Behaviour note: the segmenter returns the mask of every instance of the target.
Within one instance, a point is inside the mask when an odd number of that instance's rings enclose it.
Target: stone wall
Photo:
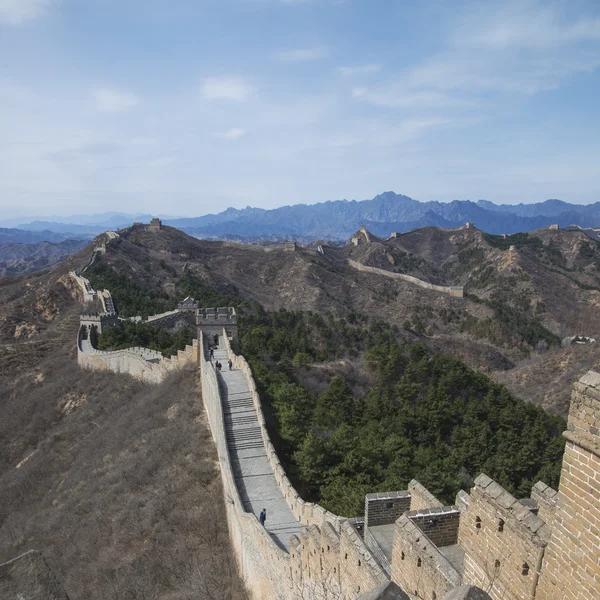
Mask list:
[[[447,507],[424,509],[406,513],[407,517],[427,536],[432,543],[439,547],[453,545],[457,543],[460,518],[460,513],[456,506],[445,506]]]
[[[396,523],[395,528],[392,562],[392,580],[398,584],[403,590],[413,598],[429,599],[440,599],[448,592],[461,583],[461,576],[448,560],[409,517],[408,513],[399,518]]]
[[[420,483],[414,479],[409,482],[408,491],[410,494],[410,510],[412,511],[433,508],[438,508],[444,505]]]
[[[475,485],[470,494],[458,494],[457,501],[461,515],[458,538],[458,542],[465,552],[463,582],[475,585],[488,591],[494,599],[513,600],[533,597],[542,559],[550,534],[550,528],[540,517],[534,514],[501,486],[485,475],[480,475],[475,481]]]
[[[89,302],[95,300],[97,296],[96,292],[91,285],[89,281],[85,278],[79,275],[75,271],[71,271],[69,274],[75,281],[78,285],[81,290],[83,296],[84,302]]]
[[[558,496],[558,492],[541,481],[536,483],[532,489],[531,497],[538,509],[537,513],[540,518],[549,525],[553,526],[555,518]]]
[[[365,497],[365,527],[381,525],[392,524],[403,514],[411,509],[411,494],[407,491],[397,491],[393,492],[383,492],[367,494]]]
[[[81,368],[92,370],[107,370],[116,373],[127,373],[148,383],[158,383],[162,381],[172,372],[190,364],[198,364],[198,341],[194,340],[192,346],[187,345],[185,349],[178,351],[177,355],[170,358],[163,357],[161,353],[144,348],[136,347],[113,351],[101,351],[93,348],[84,336],[85,325],[79,329],[78,340],[78,363]]]
[[[551,514],[553,527],[551,538],[544,558],[537,597],[541,600],[550,600],[557,598],[572,600],[591,600],[600,597],[600,419],[600,373],[589,372],[574,386],[568,420],[568,429],[564,434],[567,440],[559,487]]]
[[[161,314],[149,316],[144,323],[164,329],[172,332],[176,332],[195,324],[195,317],[193,313],[188,311],[181,311],[177,309],[175,310],[166,312]]]
[[[353,260],[349,259],[348,262],[352,267],[360,271],[376,274],[395,279],[406,281],[426,289],[432,290],[437,292],[446,293],[452,296],[459,297],[463,297],[463,287],[454,287],[442,286],[429,283],[410,275],[392,272],[377,268],[364,265]]]
[[[353,600],[365,592],[376,588],[389,580],[361,538],[347,520],[341,520],[339,533],[328,521],[319,526],[310,524],[304,533],[297,537],[293,536],[291,546],[292,570],[295,587],[299,598]]]

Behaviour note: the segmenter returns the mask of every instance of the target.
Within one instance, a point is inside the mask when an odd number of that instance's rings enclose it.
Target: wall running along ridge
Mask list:
[[[84,338],[85,325],[79,328],[78,339],[78,365],[82,368],[92,370],[107,370],[116,373],[127,373],[148,383],[160,383],[171,373],[182,368],[188,364],[198,364],[198,340],[193,340],[192,346],[186,345],[185,349],[178,351],[177,355],[167,358],[159,352],[139,347],[135,347],[113,351],[101,351],[94,348]]]
[[[421,280],[413,276],[399,273],[395,273],[381,269],[364,265],[353,260],[349,259],[348,262],[350,266],[360,271],[371,273],[388,277],[394,279],[403,280],[414,284],[426,289],[448,294],[457,297],[463,297],[463,287],[451,287],[432,284]]]
[[[199,344],[203,399],[217,448],[223,481],[229,531],[241,573],[254,598],[265,599],[337,598],[350,600],[389,581],[388,577],[362,539],[346,519],[333,514],[316,504],[303,501],[286,476],[268,435],[258,393],[249,367],[245,359],[232,351],[226,332],[222,330],[224,343],[234,368],[242,371],[247,380],[269,462],[277,483],[293,514],[307,529],[299,536],[291,536],[290,553],[279,547],[260,524],[254,515],[245,511],[234,478],[226,438],[223,411],[217,377],[212,364],[206,360],[204,334],[200,333]]]

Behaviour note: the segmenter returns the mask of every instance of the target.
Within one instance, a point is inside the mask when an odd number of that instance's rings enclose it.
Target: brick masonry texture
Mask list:
[[[453,506],[408,512],[407,516],[429,539],[434,544],[439,547],[457,544],[460,515],[457,507]]]
[[[600,598],[600,450],[598,446],[598,432],[600,417],[600,375],[590,372],[575,385],[572,397],[568,423],[567,442],[553,517],[552,535],[543,562],[537,598],[544,600],[563,598],[570,600],[590,600]]]
[[[405,512],[411,509],[411,494],[407,491],[397,491],[395,492],[387,492],[367,494],[365,498],[365,526],[372,526],[392,524]]]
[[[257,414],[260,428],[270,464],[280,489],[290,508],[305,528],[301,536],[291,536],[289,554],[275,543],[251,513],[245,512],[233,474],[225,433],[224,420],[218,383],[213,367],[204,357],[205,344],[202,332],[199,339],[202,394],[210,425],[217,448],[226,501],[229,530],[240,571],[253,597],[260,599],[315,598],[337,598],[351,600],[389,580],[386,574],[362,539],[346,519],[333,514],[319,506],[302,500],[287,478],[268,436],[259,396],[249,367],[244,358],[233,353],[225,332],[221,330],[222,338],[234,367],[245,374]]]
[[[437,548],[409,517],[409,513],[404,515],[396,522],[392,561],[392,580],[399,584],[405,592],[418,598],[430,599],[434,597],[441,598],[446,593],[461,583],[461,576],[445,557],[441,554]]]

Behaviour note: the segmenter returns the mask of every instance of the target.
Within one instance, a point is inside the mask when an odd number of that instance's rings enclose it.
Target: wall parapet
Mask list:
[[[438,547],[449,546],[457,543],[460,518],[460,513],[457,506],[446,506],[406,512],[406,516],[427,536],[430,541]]]
[[[392,524],[404,513],[411,509],[411,493],[408,491],[396,491],[392,492],[382,492],[366,494],[365,499],[365,527]]]
[[[79,330],[77,344],[78,363],[81,368],[92,370],[107,370],[117,373],[127,373],[137,378],[150,383],[158,383],[165,379],[170,373],[190,364],[198,363],[198,340],[193,340],[192,345],[186,345],[185,350],[179,350],[176,355],[164,358],[160,352],[141,347],[133,347],[125,349],[110,351],[105,351],[94,348],[87,336],[87,325],[82,325]]]
[[[540,480],[533,486],[531,494],[531,500],[536,504],[538,509],[537,514],[544,522],[551,525],[554,519],[558,501],[558,492]]]
[[[417,510],[433,508],[439,508],[445,506],[436,497],[419,482],[413,478],[408,485],[408,491],[411,497],[410,510],[414,511]]]
[[[464,297],[463,288],[458,286],[442,286],[429,283],[410,275],[388,271],[374,267],[364,265],[349,258],[348,262],[350,266],[360,271],[371,273],[388,277],[394,279],[402,280],[416,285],[425,289],[448,294],[457,297]]]
[[[480,474],[475,480],[475,485],[470,496],[477,495],[483,496],[486,502],[496,509],[497,513],[503,515],[505,519],[510,519],[516,528],[534,544],[541,547],[545,547],[549,539],[550,529],[542,519],[520,503],[517,499],[500,485],[485,474]]]
[[[462,576],[436,546],[409,517],[407,513],[396,521],[392,563],[392,579],[404,589],[422,598],[441,597],[448,592],[462,583]]]
[[[304,525],[320,525],[324,522],[330,522],[336,531],[340,531],[340,519],[345,519],[328,511],[319,505],[302,500],[285,473],[269,436],[259,396],[251,369],[244,357],[234,353],[225,332],[223,336],[229,357],[232,361],[234,368],[242,371],[249,385],[252,399],[258,418],[258,423],[267,453],[267,458],[275,476],[276,481],[293,513]]]

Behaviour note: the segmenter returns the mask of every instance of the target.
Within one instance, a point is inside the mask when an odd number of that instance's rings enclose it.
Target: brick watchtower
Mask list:
[[[536,599],[543,600],[565,599],[572,600],[591,600],[599,598],[600,587],[600,373],[589,372],[574,386],[568,420],[568,429],[564,434],[567,440],[558,492],[554,508],[547,517],[552,527],[552,534],[544,558]]]

